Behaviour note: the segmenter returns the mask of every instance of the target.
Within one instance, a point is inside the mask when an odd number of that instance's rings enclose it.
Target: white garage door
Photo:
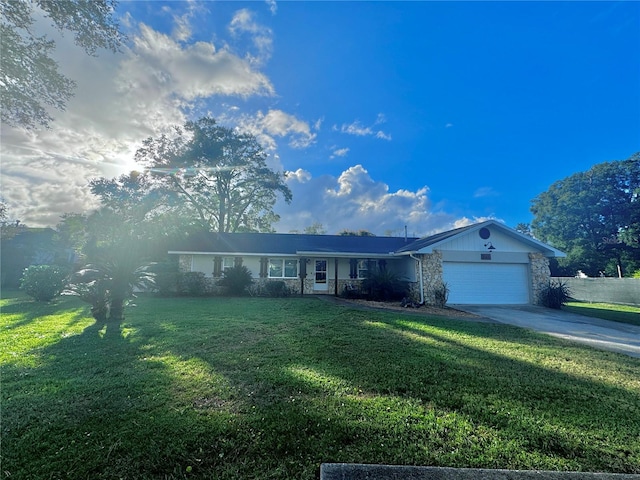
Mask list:
[[[503,264],[465,263],[443,262],[443,278],[450,290],[448,303],[453,304],[529,304],[528,269],[527,264]]]

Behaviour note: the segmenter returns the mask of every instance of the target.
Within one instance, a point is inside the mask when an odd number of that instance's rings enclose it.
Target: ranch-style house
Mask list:
[[[434,303],[434,290],[444,283],[449,287],[449,304],[537,304],[539,291],[550,281],[549,258],[565,256],[561,251],[510,228],[494,219],[421,238],[260,233],[203,233],[192,236],[168,252],[179,257],[179,269],[184,272],[201,272],[213,280],[222,276],[225,269],[237,265],[246,265],[255,282],[284,281],[291,290],[304,294],[318,294],[341,295],[346,288],[356,288],[372,269],[388,269],[409,283],[415,300],[429,304]]]

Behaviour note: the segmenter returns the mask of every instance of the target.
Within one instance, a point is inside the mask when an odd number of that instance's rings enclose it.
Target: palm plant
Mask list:
[[[124,307],[127,300],[134,295],[135,290],[143,290],[153,285],[155,275],[151,270],[149,265],[142,263],[138,254],[138,248],[134,248],[126,242],[123,242],[103,249],[97,257],[97,261],[87,265],[73,275],[65,293],[76,295],[92,305],[91,312],[98,322],[107,320],[121,322],[124,318]]]

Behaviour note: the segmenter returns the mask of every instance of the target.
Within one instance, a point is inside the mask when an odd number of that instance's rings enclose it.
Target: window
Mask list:
[[[268,266],[268,274],[269,278],[293,278],[297,277],[297,271],[298,263],[297,259],[276,259],[270,258]]]
[[[222,269],[223,271],[227,269],[228,268],[233,268],[235,264],[235,259],[232,257],[223,257],[222,262]]]
[[[358,260],[357,269],[357,274],[359,279],[363,279],[368,277],[367,276],[369,268],[369,260]]]

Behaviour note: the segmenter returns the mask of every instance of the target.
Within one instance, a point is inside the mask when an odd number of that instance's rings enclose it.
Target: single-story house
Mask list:
[[[549,258],[566,256],[558,250],[493,220],[490,220],[422,238],[261,233],[204,233],[193,235],[183,243],[170,250],[169,254],[178,255],[179,269],[184,272],[201,272],[213,279],[221,277],[225,269],[237,265],[246,265],[256,282],[283,281],[293,290],[305,294],[342,294],[346,288],[358,285],[373,268],[389,269],[409,283],[416,301],[434,304],[434,291],[444,282],[449,288],[449,304],[523,304],[538,303],[538,292],[550,280]]]

